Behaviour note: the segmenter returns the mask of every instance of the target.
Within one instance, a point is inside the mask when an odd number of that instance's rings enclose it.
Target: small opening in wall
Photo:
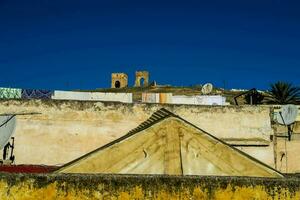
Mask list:
[[[115,88],[120,88],[121,84],[120,85],[120,81],[115,81]]]
[[[142,78],[140,80],[140,86],[144,86],[144,82],[145,80],[146,79]]]

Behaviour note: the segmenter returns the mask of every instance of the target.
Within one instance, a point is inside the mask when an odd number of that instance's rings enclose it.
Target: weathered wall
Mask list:
[[[132,93],[111,93],[91,92],[83,92],[63,91],[54,91],[54,95],[50,98],[57,100],[72,100],[91,101],[111,101],[127,103],[132,103]]]
[[[142,102],[145,103],[164,103],[162,104],[168,103],[172,103],[172,93],[142,93]]]
[[[225,105],[226,103],[226,98],[219,95],[204,95],[192,96],[178,95],[174,95],[176,96],[172,96],[171,101],[172,104],[182,104],[201,105]]]
[[[225,144],[199,129],[176,117],[170,117],[155,122],[146,129],[137,131],[132,133],[116,143],[105,148],[100,148],[93,152],[84,156],[77,160],[62,167],[56,173],[101,173],[124,174],[156,174],[179,175],[226,176],[241,176],[264,177],[282,177],[282,174],[275,171]],[[155,115],[163,114],[162,112]]]
[[[175,104],[186,104],[195,105],[197,104],[197,100],[196,100],[195,96],[191,96],[179,95],[174,95],[176,96],[172,96],[172,103]]]
[[[124,73],[112,73],[111,76],[111,88],[123,88],[128,86],[128,75]],[[118,82],[117,84],[115,83]]]
[[[159,103],[159,93],[142,93],[142,102],[145,103]]]
[[[136,71],[135,74],[135,85],[133,86],[137,87],[144,86],[142,87],[147,86],[148,86],[149,82],[149,72],[147,71]],[[144,82],[142,83],[141,84],[141,79],[144,79]]]
[[[274,168],[275,168],[274,157],[273,143],[271,143],[267,146],[237,146],[236,148],[242,151],[247,153],[249,155],[269,165]],[[280,171],[284,173],[286,172],[284,171],[278,170]]]
[[[276,150],[277,158],[277,167],[281,172],[288,173],[296,172],[299,173],[300,171],[300,153],[299,155],[300,140],[299,133],[296,138],[295,136],[291,141],[289,141],[285,138],[277,138],[277,152]]]
[[[157,199],[161,200],[182,199],[203,199],[224,200],[228,199],[245,200],[250,200],[255,199],[259,200],[274,199],[300,199],[300,180],[295,178],[269,179],[238,177],[234,178],[226,177],[210,177],[188,176],[149,176],[109,175],[81,175],[77,174],[73,175],[32,175],[0,174],[0,196],[2,200],[8,200],[12,199],[17,200],[34,199],[38,200],[81,199],[120,199],[124,200],[135,199]]]
[[[249,144],[248,142],[263,141],[268,144],[271,136],[273,132],[270,125],[269,112],[269,108],[254,107],[212,106],[198,106],[143,104],[133,104],[90,102],[79,101],[27,100],[9,100],[5,101],[0,101],[0,113],[23,112],[40,112],[40,115],[23,115],[17,117],[17,126],[15,134],[15,152],[17,164],[37,164],[60,165],[70,161],[125,134],[132,129],[137,127],[140,123],[149,118],[152,113],[163,107],[177,114],[188,121],[219,138],[230,140],[238,138],[239,142],[243,142]],[[274,155],[268,155],[264,162]],[[265,162],[270,165],[273,166],[273,159],[272,162]]]
[[[298,174],[300,171],[300,156],[299,152],[300,140],[300,110],[298,112],[298,117],[297,117],[295,122],[292,126],[293,133],[291,137],[291,141],[290,141],[285,137],[282,136],[287,136],[287,127],[282,125],[278,124],[275,119],[273,119],[273,123],[272,125],[274,129],[274,133],[277,137],[277,139],[274,146],[275,148],[276,157],[277,165],[277,169],[285,173],[297,172]],[[276,106],[269,106],[273,108],[275,112],[279,112],[281,106],[280,105]],[[299,110],[300,108],[299,106],[298,106]]]

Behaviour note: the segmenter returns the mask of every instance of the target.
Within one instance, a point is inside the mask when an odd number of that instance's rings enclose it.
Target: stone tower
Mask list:
[[[128,78],[127,74],[123,73],[112,73],[111,84],[111,88],[123,88],[128,86]]]
[[[143,87],[148,86],[149,82],[149,72],[147,71],[136,71],[135,75],[136,77],[135,81],[135,85],[133,86],[137,87],[141,87],[141,86]]]

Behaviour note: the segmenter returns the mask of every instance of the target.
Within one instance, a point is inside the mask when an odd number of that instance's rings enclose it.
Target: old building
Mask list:
[[[135,85],[133,86],[138,87],[143,87],[148,86],[149,82],[149,72],[147,71],[136,71],[135,76]]]
[[[150,118],[128,133],[120,138],[89,153],[61,167],[56,173],[109,173],[132,174],[157,174],[180,175],[203,175],[226,176],[247,176],[270,177],[282,177],[281,173],[248,155],[232,147],[231,146],[167,110],[163,108],[153,114]]]
[[[111,88],[123,88],[128,86],[128,78],[127,74],[123,73],[112,73],[111,76],[112,76],[111,79]]]

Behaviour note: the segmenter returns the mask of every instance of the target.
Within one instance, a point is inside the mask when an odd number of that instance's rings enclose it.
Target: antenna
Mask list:
[[[287,126],[288,132],[288,137],[289,141],[291,140],[291,136],[292,132],[291,124],[293,124],[294,123],[296,119],[298,114],[298,110],[297,106],[290,104],[289,105],[285,105],[280,109],[279,113],[276,114],[275,118],[276,120],[279,124]]]
[[[213,85],[211,83],[207,83],[202,87],[201,91],[203,94],[207,94],[211,93],[213,89]]]
[[[289,125],[295,122],[296,119],[298,114],[298,110],[297,106],[291,104],[282,106],[279,112],[276,116],[276,120],[279,124],[284,125]]]

